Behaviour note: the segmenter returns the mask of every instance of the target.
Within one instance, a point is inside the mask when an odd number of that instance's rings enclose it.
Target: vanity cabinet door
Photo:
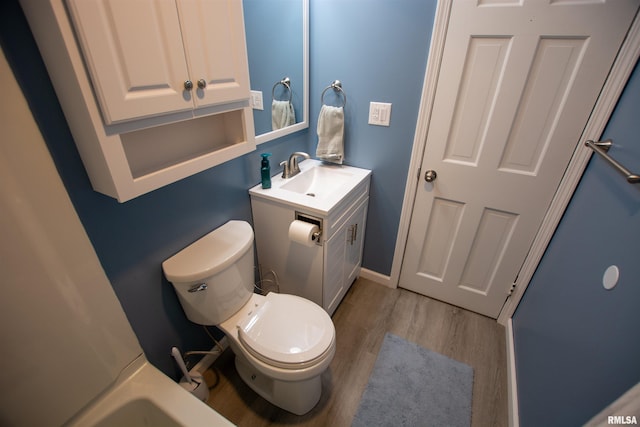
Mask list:
[[[368,198],[356,210],[348,222],[349,224],[347,231],[347,241],[345,255],[345,266],[344,271],[345,277],[344,281],[347,289],[359,275],[362,259],[363,246],[365,231],[367,210],[368,204]]]
[[[322,289],[323,295],[323,307],[331,316],[341,301],[341,296],[345,286],[345,258],[349,235],[348,228],[348,223],[344,223],[338,230],[325,244],[324,255],[324,269]]]
[[[368,201],[368,197],[354,209],[346,221],[326,244],[325,251],[325,261],[323,283],[323,308],[331,315],[335,310],[353,282],[358,276],[360,271]]]
[[[85,63],[91,76],[94,92],[98,100],[105,124],[109,124],[166,113],[193,109],[193,102],[184,96],[184,81],[189,79],[182,40],[180,24],[176,10],[175,0],[69,0],[68,4],[77,37],[81,46]]]
[[[194,84],[193,99],[196,107],[215,105],[249,98],[249,77],[242,5],[240,0],[177,0],[181,23],[186,56],[191,78]]]
[[[106,125],[147,117],[192,110],[200,107],[223,104],[249,98],[248,67],[241,0],[68,0],[69,8],[83,54]]]

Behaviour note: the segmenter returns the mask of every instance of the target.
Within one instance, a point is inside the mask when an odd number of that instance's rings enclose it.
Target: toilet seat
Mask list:
[[[315,364],[331,352],[335,337],[335,329],[330,317],[322,308],[310,301],[294,295],[270,293],[264,298],[263,302],[259,305],[237,324],[238,336],[240,343],[251,355],[270,365],[288,369],[301,369]]]

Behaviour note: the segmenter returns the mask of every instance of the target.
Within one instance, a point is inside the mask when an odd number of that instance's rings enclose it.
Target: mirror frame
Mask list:
[[[302,10],[303,28],[303,116],[302,121],[278,130],[267,132],[259,135],[255,135],[256,144],[261,144],[291,134],[309,127],[309,43],[309,0],[302,0],[303,6]]]

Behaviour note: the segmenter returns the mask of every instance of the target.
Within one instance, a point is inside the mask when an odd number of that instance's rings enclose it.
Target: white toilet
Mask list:
[[[175,288],[187,317],[197,324],[218,326],[225,334],[235,355],[235,365],[242,379],[255,391],[273,404],[297,415],[301,415],[311,410],[319,401],[321,394],[321,375],[329,365],[335,353],[335,328],[329,315],[318,305],[299,296],[271,293],[266,296],[253,293],[254,271],[253,230],[246,221],[229,221],[165,261],[162,265],[165,275]]]

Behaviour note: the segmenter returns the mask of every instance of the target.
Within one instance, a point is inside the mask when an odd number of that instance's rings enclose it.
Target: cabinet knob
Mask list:
[[[207,84],[205,80],[203,79],[199,79],[197,83],[198,87],[198,88],[203,89],[205,88]]]
[[[185,80],[184,83],[184,89],[188,91],[190,91],[193,87],[193,82],[190,80]]]

